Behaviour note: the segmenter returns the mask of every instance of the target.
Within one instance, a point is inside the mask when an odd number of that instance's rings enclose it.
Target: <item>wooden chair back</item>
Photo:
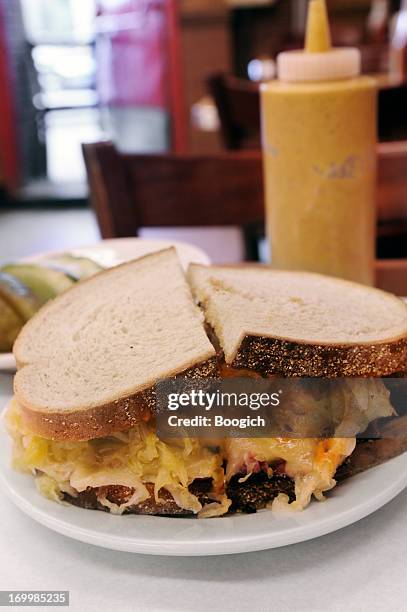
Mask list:
[[[407,298],[407,259],[398,260],[396,259],[391,259],[387,260],[376,260],[376,286],[384,290]]]
[[[215,102],[220,121],[220,127],[222,138],[225,148],[231,150],[260,148],[260,98],[258,85],[246,80],[222,74],[216,74],[208,79],[209,90]]]
[[[136,236],[142,227],[241,226],[246,230],[246,259],[256,259],[255,243],[259,232],[255,229],[264,224],[264,207],[261,152],[257,151],[231,152],[211,156],[133,155],[119,153],[110,142],[83,145],[90,188],[91,198],[103,238]],[[379,176],[378,197],[378,240],[380,257],[407,258],[407,143],[380,144],[378,151],[378,172]]]
[[[103,238],[137,236],[140,228],[163,227],[243,226],[247,259],[257,259],[257,225],[262,225],[264,216],[261,156],[258,152],[223,154],[212,156],[156,155],[128,155],[119,153],[110,142],[83,145],[83,149],[90,189],[91,199]]]

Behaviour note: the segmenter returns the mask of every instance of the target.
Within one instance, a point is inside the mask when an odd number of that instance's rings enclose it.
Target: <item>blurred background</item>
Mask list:
[[[39,250],[72,246],[97,239],[100,233],[89,207],[89,194],[81,144],[109,140],[124,154],[145,153],[215,154],[226,149],[259,149],[258,84],[275,76],[275,56],[282,50],[303,46],[307,0],[0,0],[0,212],[0,259],[4,260]],[[376,75],[380,84],[378,128],[381,141],[400,141],[407,138],[407,2],[398,0],[329,0],[334,45],[358,46],[362,52],[363,73]],[[232,253],[224,256],[214,248],[216,260],[239,258],[232,250],[241,248],[237,234],[229,234]]]

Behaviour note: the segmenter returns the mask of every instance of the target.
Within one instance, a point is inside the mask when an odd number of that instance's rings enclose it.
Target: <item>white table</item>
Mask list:
[[[71,610],[82,612],[172,611],[176,612],[241,611],[260,612],[271,610],[279,611],[368,612],[393,610],[399,612],[407,609],[407,581],[406,577],[407,543],[407,490],[395,500],[373,515],[353,526],[316,540],[294,546],[257,553],[223,557],[189,558],[170,558],[141,556],[104,550],[74,541],[52,532],[34,522],[3,498],[0,507],[0,590],[70,590]],[[12,391],[12,376],[0,373],[0,406],[4,406]]]

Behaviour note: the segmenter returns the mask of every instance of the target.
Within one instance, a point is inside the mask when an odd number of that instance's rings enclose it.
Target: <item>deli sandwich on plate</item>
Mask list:
[[[351,474],[361,469],[358,460],[372,465],[389,456],[382,439],[371,443],[368,448],[354,438],[229,438],[215,445],[201,438],[160,440],[156,433],[156,386],[159,381],[175,377],[208,378],[235,374],[290,377],[382,377],[407,371],[407,305],[390,294],[345,281],[313,274],[277,271],[266,268],[234,268],[191,265],[186,279],[174,250],[168,249],[111,269],[82,282],[44,307],[24,328],[13,347],[18,369],[15,379],[15,395],[7,415],[8,428],[14,440],[14,465],[33,474],[40,492],[57,501],[65,501],[81,507],[123,513],[212,517],[236,511],[251,512],[265,507],[288,506],[293,509],[304,509],[313,497],[319,499],[336,484],[335,477],[341,470]],[[394,415],[386,387],[378,379],[368,398],[353,388],[367,421]]]

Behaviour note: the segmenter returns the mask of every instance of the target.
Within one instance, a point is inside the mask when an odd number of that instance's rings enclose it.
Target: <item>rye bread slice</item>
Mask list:
[[[267,267],[240,267],[204,266],[192,264],[188,271],[188,279],[196,299],[203,309],[207,323],[213,328],[227,364],[235,368],[249,369],[265,375],[324,377],[357,376],[379,377],[407,369],[407,306],[403,301],[388,293],[351,282],[310,273],[277,271]]]
[[[126,508],[123,514],[131,514],[176,517],[191,517],[195,516],[192,512],[181,508],[177,505],[172,496],[165,488],[161,489],[160,494],[160,502],[156,501],[154,495],[154,485],[149,483],[145,485],[150,494],[150,498],[139,504],[130,506]],[[65,492],[64,497],[64,501],[85,509],[98,510],[109,512],[109,508],[98,501],[98,497],[99,489],[93,488],[89,488],[74,497]],[[124,503],[131,497],[133,490],[126,487],[113,485],[104,488],[103,493],[110,502],[119,506]],[[194,482],[189,488],[191,492],[197,496],[202,505],[212,501],[208,495],[211,488],[211,479],[201,479]]]

